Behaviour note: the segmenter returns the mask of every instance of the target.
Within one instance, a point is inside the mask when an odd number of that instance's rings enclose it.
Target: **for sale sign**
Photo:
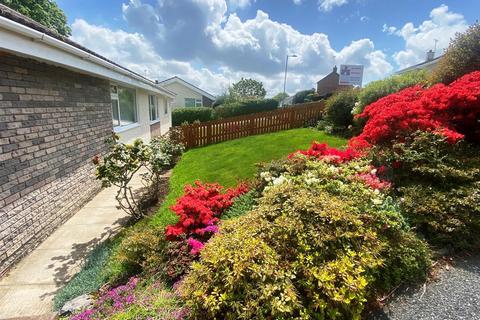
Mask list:
[[[341,65],[340,68],[339,85],[345,85],[362,86],[363,74],[364,65]]]

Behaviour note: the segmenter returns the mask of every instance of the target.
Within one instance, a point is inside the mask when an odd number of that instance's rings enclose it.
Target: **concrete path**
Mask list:
[[[96,245],[118,231],[123,223],[129,218],[122,210],[116,208],[117,203],[115,199],[116,188],[109,188],[103,190],[83,208],[50,236],[44,242],[25,258],[4,277],[0,281],[0,319],[51,319],[55,316],[52,311],[52,301],[55,294],[61,286],[67,282],[75,273],[79,271],[86,256]]]

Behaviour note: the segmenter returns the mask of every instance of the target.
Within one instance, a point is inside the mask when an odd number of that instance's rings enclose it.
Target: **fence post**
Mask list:
[[[249,120],[249,135],[253,135],[254,133],[254,126],[255,120],[252,116]]]
[[[295,128],[295,113],[293,108],[289,110],[290,112],[290,116],[289,114],[290,122],[289,120],[290,126],[289,128],[291,129]]]
[[[207,145],[211,144],[212,140],[212,124],[210,123],[208,124],[207,125]]]

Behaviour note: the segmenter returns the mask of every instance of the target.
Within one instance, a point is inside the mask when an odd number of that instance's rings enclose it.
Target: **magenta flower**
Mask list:
[[[204,243],[201,242],[195,239],[191,238],[190,237],[187,241],[189,246],[192,248],[190,253],[193,255],[197,255],[201,250],[204,246]]]

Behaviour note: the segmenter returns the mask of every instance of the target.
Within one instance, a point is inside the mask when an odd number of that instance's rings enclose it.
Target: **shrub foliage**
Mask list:
[[[345,91],[341,91],[335,94],[326,100],[325,107],[325,120],[331,123],[335,127],[344,130],[353,123],[353,116],[352,111],[355,106],[357,100],[358,92],[357,90],[347,90]]]
[[[263,176],[268,182],[259,201],[258,207],[246,215],[222,224],[220,233],[209,242],[201,252],[201,260],[194,264],[181,289],[195,319],[239,319],[262,318],[291,319],[340,318],[359,319],[365,303],[377,290],[397,284],[401,281],[424,275],[428,262],[425,245],[412,235],[386,193],[373,189],[364,181],[357,178],[357,174],[371,174],[372,168],[367,162],[357,161],[336,165],[328,159],[314,161],[303,158],[305,169],[298,175],[292,174],[286,165],[284,173],[272,179],[279,172]],[[389,248],[399,243],[405,248],[394,253]],[[381,287],[374,287],[377,282],[382,282]],[[403,263],[395,263],[392,259],[398,259]]]
[[[257,100],[239,101],[233,102],[220,106],[215,109],[215,118],[225,118],[243,115],[274,110],[278,108],[278,101],[273,99],[266,99],[262,100]]]
[[[477,22],[471,26],[463,33],[459,33],[451,42],[444,55],[439,62],[431,77],[431,82],[441,82],[448,84],[467,73],[480,70],[480,23]]]
[[[412,86],[418,85],[422,86],[427,84],[427,73],[424,71],[412,71],[404,74],[391,76],[385,79],[371,82],[360,91],[358,95],[358,103],[354,111],[356,115],[362,113],[366,106],[367,106],[386,96]]]
[[[183,108],[179,108],[173,109],[172,114],[172,126],[179,126],[185,123],[193,123],[197,121],[204,122],[209,121],[213,119],[213,109],[206,107],[193,107],[189,108],[185,107]]]

